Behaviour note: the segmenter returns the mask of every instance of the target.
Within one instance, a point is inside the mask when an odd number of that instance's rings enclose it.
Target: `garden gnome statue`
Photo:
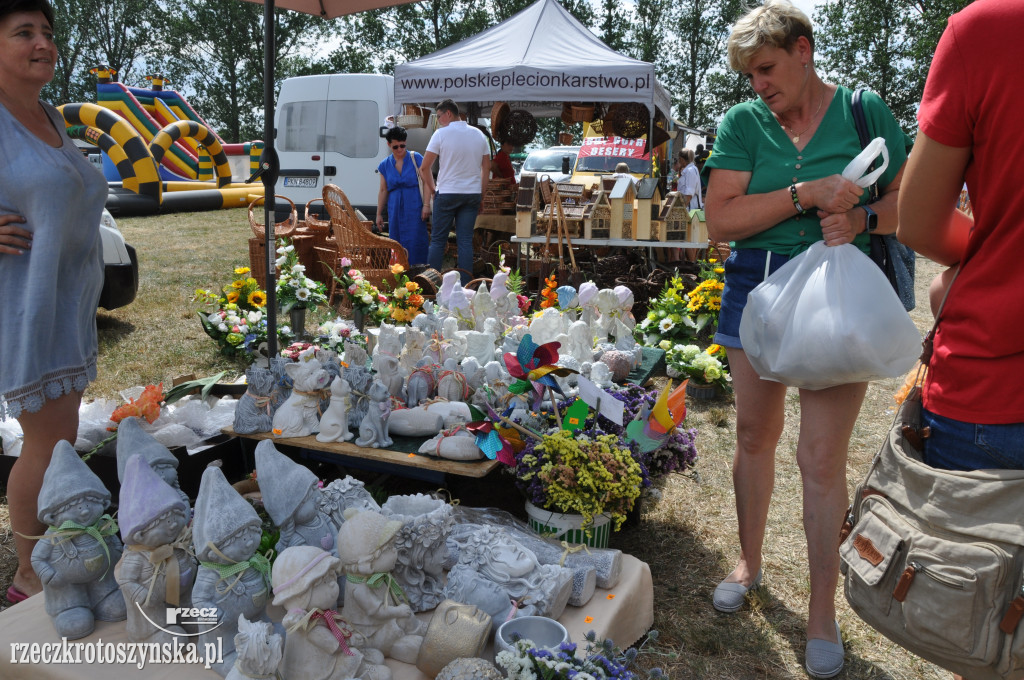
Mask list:
[[[247,391],[239,398],[235,411],[233,427],[236,434],[248,434],[271,431],[273,418],[272,395],[275,383],[275,376],[269,369],[253,366],[246,370]]]
[[[406,594],[413,611],[418,612],[434,609],[443,599],[444,577],[443,563],[447,555],[447,540],[454,524],[451,505],[444,501],[422,494],[391,496],[382,507],[382,513],[404,523],[397,535],[398,559],[394,572],[397,580]]]
[[[224,662],[213,667],[223,677],[235,663],[234,641],[239,614],[250,620],[267,620],[265,610],[269,594],[270,566],[266,556],[257,554],[262,532],[260,519],[253,507],[228,483],[219,467],[207,467],[203,474],[196,502],[193,526],[193,545],[200,564],[192,594],[193,606],[197,608],[216,608],[218,625],[200,632],[199,645],[215,644],[220,637]]]
[[[392,574],[398,558],[395,537],[403,522],[390,520],[378,513],[349,510],[345,512],[346,520],[339,532],[337,542],[341,566],[347,578],[343,615],[356,631],[367,637],[367,646],[379,650],[386,656],[406,663],[415,664],[423,639],[422,633],[426,626],[415,617],[404,593]]]
[[[384,656],[376,649],[361,650],[366,640],[347,623],[335,609],[339,594],[339,560],[329,553],[310,546],[294,546],[282,551],[275,561],[272,576],[274,599],[273,604],[284,608],[287,612],[282,622],[287,632],[282,676],[291,680],[348,680],[352,678],[390,679],[391,673],[383,664]]]
[[[237,655],[235,663],[224,680],[260,680],[278,678],[284,649],[282,635],[275,633],[272,623],[261,621],[250,622],[241,614],[238,619],[238,632],[235,636],[234,642]]]
[[[53,620],[58,636],[74,640],[87,636],[94,630],[95,620],[119,621],[126,619],[126,606],[114,577],[114,566],[121,555],[122,545],[117,536],[118,527],[110,516],[102,514],[110,503],[110,494],[99,479],[80,458],[70,443],[61,439],[55,447],[38,496],[38,519],[49,527],[33,549],[31,563],[43,586],[46,610]]]
[[[327,514],[319,510],[320,490],[317,478],[313,472],[279,452],[270,440],[261,440],[255,450],[255,457],[257,477],[260,481],[264,507],[276,526],[280,528],[280,537],[275,548],[280,553],[290,546],[301,545],[310,545],[329,552],[336,552],[334,543],[338,528]]]
[[[323,442],[350,441],[354,436],[349,429],[348,418],[348,412],[350,404],[351,385],[340,375],[335,377],[330,386],[331,394],[330,402],[327,409],[321,417],[319,425],[319,432],[316,436],[317,441]]]
[[[500,622],[509,618],[513,600],[524,603],[512,616],[537,615],[558,619],[564,610],[572,591],[573,570],[553,565],[541,565],[534,554],[497,528],[488,527],[473,532],[460,547],[458,564],[449,572],[445,596],[456,601],[475,605]]]
[[[177,471],[179,461],[168,449],[150,434],[144,431],[138,419],[134,417],[129,417],[122,420],[117,429],[117,443],[116,448],[118,479],[123,485],[126,462],[135,454],[141,454],[155,472],[169,485],[173,488],[186,505],[190,506],[190,498],[180,489]]]
[[[183,634],[185,629],[168,622],[165,628],[167,607],[191,607],[191,593],[197,565],[190,553],[192,532],[187,528],[191,508],[150,467],[141,455],[137,454],[130,458],[126,465],[120,490],[119,519],[125,550],[115,569],[115,576],[127,606],[127,634],[130,642],[170,642],[175,634]]]

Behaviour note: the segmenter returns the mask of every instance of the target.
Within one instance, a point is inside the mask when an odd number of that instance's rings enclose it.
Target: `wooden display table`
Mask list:
[[[511,234],[515,234],[515,220],[516,218],[514,214],[481,214],[476,217],[475,229],[484,229]]]
[[[271,439],[277,448],[291,447],[303,450],[305,457],[339,465],[398,475],[443,484],[446,476],[451,475],[481,479],[501,465],[497,460],[483,459],[476,461],[455,461],[420,454],[415,452],[361,447],[349,442],[320,442],[313,436],[290,438],[276,438],[271,433],[237,434],[230,428],[224,428],[223,433],[244,439],[257,440]],[[410,448],[423,438],[394,438],[405,445],[400,448]]]

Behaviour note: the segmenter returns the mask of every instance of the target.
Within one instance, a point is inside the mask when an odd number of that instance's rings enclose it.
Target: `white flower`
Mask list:
[[[276,266],[281,267],[285,264],[286,261],[286,257],[280,257],[275,260]]]
[[[303,273],[306,269],[304,265],[300,264],[295,264],[291,269],[291,274],[297,276]]]
[[[645,318],[640,324],[640,329],[645,330],[651,325],[652,321],[650,318]]]
[[[228,332],[229,328],[225,323],[220,323],[217,327],[218,330],[222,332]]]
[[[362,301],[366,304],[372,304],[373,302],[373,298],[374,297],[369,294],[364,294],[362,297]]]
[[[248,326],[243,324],[239,326],[239,333],[244,334],[242,335],[247,334],[249,329]]]
[[[255,324],[259,323],[262,319],[262,312],[258,311],[251,311],[247,313],[247,319],[250,324]]]
[[[207,316],[207,321],[211,324],[215,325],[219,325],[222,320],[219,313],[214,313]]]
[[[309,299],[310,293],[308,289],[304,288],[299,288],[295,293],[297,300],[301,301],[305,301]]]
[[[663,318],[659,323],[659,329],[664,333],[674,328],[675,324],[670,318]]]

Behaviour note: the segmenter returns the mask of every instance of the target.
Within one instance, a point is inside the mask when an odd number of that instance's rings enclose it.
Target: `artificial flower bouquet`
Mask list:
[[[317,328],[315,343],[319,347],[333,351],[340,357],[344,354],[346,343],[354,343],[365,349],[367,346],[366,335],[360,332],[353,322],[340,318],[326,321]]]
[[[197,310],[197,314],[206,333],[217,342],[221,353],[227,356],[244,356],[253,361],[257,356],[259,347],[267,338],[266,306],[267,300],[266,293],[260,289],[257,280],[250,276],[250,269],[246,267],[234,268],[233,281],[218,292],[197,288],[192,299],[206,308]],[[278,336],[282,342],[290,341],[291,335],[286,327],[278,327]]]
[[[694,344],[683,345],[678,343],[666,351],[666,365],[670,375],[686,376],[695,383],[702,385],[714,385],[727,392],[730,388],[731,377],[728,371],[725,347],[713,343],[705,350]]]
[[[689,314],[687,308],[687,297],[688,293],[686,281],[677,271],[666,283],[658,298],[651,303],[647,315],[636,327],[634,332],[638,340],[648,346],[655,347],[664,342],[678,342],[690,340],[695,337],[697,330],[696,324]]]
[[[696,333],[711,337],[717,328],[718,318],[721,307],[721,297],[724,286],[724,268],[713,258],[708,260],[700,262],[700,281],[696,287],[686,295],[686,311],[690,318],[694,321]]]
[[[276,285],[276,293],[277,303],[282,312],[286,313],[293,308],[314,310],[318,304],[327,304],[326,289],[324,285],[305,276],[305,266],[299,263],[298,256],[293,245],[287,239],[283,238],[278,240],[276,265],[279,272]]]
[[[386,318],[398,324],[405,324],[412,321],[416,316],[422,313],[422,307],[424,300],[419,283],[410,280],[405,272],[404,266],[397,263],[391,266],[391,273],[396,281],[390,293],[386,294]]]
[[[353,308],[359,310],[368,317],[375,315],[379,306],[387,302],[386,296],[375,286],[367,280],[361,271],[353,267],[351,259],[343,256],[340,261],[341,271],[333,273],[334,279],[343,291],[346,299]]]
[[[609,640],[598,640],[592,630],[585,637],[587,644],[583,654],[577,654],[577,644],[564,643],[556,650],[538,649],[531,640],[521,639],[515,641],[512,650],[499,652],[495,657],[496,664],[506,671],[509,680],[559,680],[572,678],[576,680],[633,680],[639,676],[630,669],[647,641],[657,639],[658,631],[649,631],[647,639],[639,648],[631,648],[623,652]],[[661,669],[655,668],[646,673],[649,678],[666,678]]]

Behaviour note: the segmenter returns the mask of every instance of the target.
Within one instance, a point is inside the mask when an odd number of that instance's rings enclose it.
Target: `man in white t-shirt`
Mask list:
[[[691,210],[704,208],[701,193],[701,183],[699,173],[694,161],[695,157],[694,151],[690,149],[683,149],[680,153],[680,158],[684,167],[680,174],[677,191],[685,197],[690,197],[688,206]]]
[[[423,181],[430,195],[434,195],[433,216],[428,261],[431,267],[440,271],[449,234],[454,223],[457,245],[457,267],[463,270],[461,274],[463,285],[470,280],[474,261],[473,234],[475,222],[489,178],[491,158],[488,140],[481,131],[460,120],[458,105],[449,98],[437,105],[436,113],[439,129],[432,135],[420,168]],[[440,161],[436,187],[432,173],[432,166],[439,157]],[[428,217],[425,205],[424,220]]]

